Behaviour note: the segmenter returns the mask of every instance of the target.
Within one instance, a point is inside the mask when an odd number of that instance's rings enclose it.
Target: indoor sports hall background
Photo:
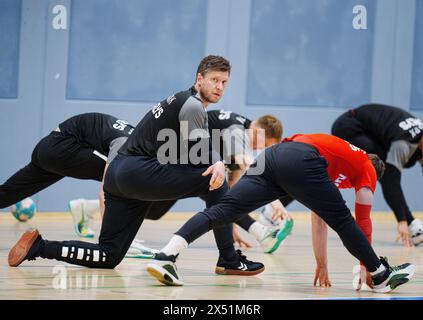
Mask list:
[[[234,67],[225,97],[215,108],[224,108],[252,118],[271,113],[283,120],[286,136],[296,133],[329,132],[333,120],[348,108],[370,102],[378,102],[400,106],[423,119],[423,0],[153,0],[0,0],[0,183],[29,161],[32,150],[39,139],[56,127],[58,123],[75,114],[94,111],[112,114],[136,125],[152,105],[176,91],[184,90],[193,84],[197,65],[201,58],[209,53],[226,56]],[[69,200],[76,197],[96,198],[100,183],[67,178],[33,197],[40,211],[65,211]],[[404,171],[403,186],[410,209],[423,211],[423,202],[420,188],[422,176],[420,166]],[[204,206],[200,200],[183,200],[172,211],[196,211]],[[374,210],[389,210],[378,187]],[[290,210],[302,210],[301,206],[295,203]],[[353,193],[343,192],[351,202]]]

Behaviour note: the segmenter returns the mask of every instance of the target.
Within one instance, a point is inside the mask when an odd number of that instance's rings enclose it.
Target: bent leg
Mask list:
[[[30,162],[28,165],[21,169],[9,178],[4,184],[0,185],[0,208],[4,208],[9,206],[44,189],[62,179],[63,176],[53,173],[47,171]]]
[[[226,194],[219,203],[197,214],[181,227],[176,233],[186,239],[190,243],[208,231],[213,228],[218,228],[237,221],[258,208],[270,202],[283,196],[285,193],[282,189],[275,185],[263,175],[256,176],[246,175],[232,188]]]
[[[50,241],[44,240],[40,250],[40,256],[44,258],[54,259],[72,264],[95,268],[113,268],[117,266],[124,257],[129,247],[136,235],[144,219],[145,213],[150,203],[144,201],[124,199],[105,193],[106,209],[104,215],[98,244],[94,244],[80,241]]]
[[[148,211],[146,217],[144,218],[151,220],[158,220],[162,218],[173,206],[177,201],[178,200],[169,200],[167,201],[152,201],[150,206],[147,211]]]
[[[313,159],[306,159],[300,163],[297,162],[297,166],[302,167],[301,171],[294,173],[296,175],[290,179],[285,179],[283,185],[285,190],[301,203],[313,211],[319,216],[338,234],[347,250],[360,261],[364,263],[368,270],[372,272],[376,270],[380,264],[380,262],[367,239],[356,223],[341,194],[329,177],[326,170],[327,164],[325,158],[317,157]]]

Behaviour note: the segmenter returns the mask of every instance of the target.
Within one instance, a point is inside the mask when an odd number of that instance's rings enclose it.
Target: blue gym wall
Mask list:
[[[423,0],[142,0],[0,0],[0,184],[28,162],[33,148],[39,139],[56,127],[58,123],[75,114],[92,111],[108,113],[127,120],[135,125],[154,103],[174,92],[188,88],[193,83],[197,64],[205,54],[219,54],[230,58],[233,67],[230,83],[223,101],[211,108],[225,108],[253,118],[269,113],[280,117],[284,124],[285,136],[296,133],[329,132],[333,120],[349,107],[369,102],[377,102],[401,106],[423,119]],[[68,199],[80,197],[94,198],[98,195],[99,183],[67,178],[33,197],[41,211],[66,211]],[[421,167],[404,170],[403,185],[411,210],[423,210],[423,201],[418,187],[421,183]],[[353,29],[353,9],[357,4],[367,7],[367,30]],[[66,9],[66,29],[53,29],[55,15],[52,8],[62,4]],[[174,211],[195,211],[203,207],[201,200],[182,200],[174,207]],[[375,210],[389,210],[378,188],[375,204]],[[353,192],[343,192],[351,205]],[[294,204],[292,210],[303,210],[302,206]]]

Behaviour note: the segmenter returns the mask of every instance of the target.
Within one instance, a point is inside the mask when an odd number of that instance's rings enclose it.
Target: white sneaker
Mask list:
[[[413,276],[416,268],[415,265],[408,263],[403,264],[399,266],[391,267],[388,263],[386,258],[380,257],[381,263],[385,266],[386,270],[372,277],[372,291],[378,293],[387,293],[393,290],[400,285],[407,283]]]
[[[79,237],[90,238],[94,237],[95,233],[90,226],[90,215],[87,214],[84,209],[84,199],[78,199],[69,201],[68,207],[73,219],[74,227],[76,233]]]
[[[152,259],[156,253],[159,253],[159,250],[154,249],[147,247],[142,244],[143,240],[134,239],[132,243],[125,256],[127,258],[135,258],[148,259]]]
[[[283,220],[280,218],[275,219],[277,220],[272,220],[273,210],[271,204],[268,204],[262,208],[259,213],[259,216],[257,221],[266,226],[277,228],[282,228],[283,226]]]
[[[161,252],[156,254],[153,261],[147,265],[147,272],[152,276],[162,283],[169,286],[181,286],[184,284],[182,278],[179,276],[176,265],[176,257],[172,255],[169,256]]]
[[[423,243],[423,225],[422,221],[418,219],[414,219],[410,225],[409,224],[409,229],[411,237],[412,240],[415,246],[417,246],[422,243]]]

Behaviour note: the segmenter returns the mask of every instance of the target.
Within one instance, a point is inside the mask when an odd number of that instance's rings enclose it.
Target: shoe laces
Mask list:
[[[402,269],[402,267],[400,266],[390,266],[388,262],[388,259],[385,257],[380,257],[380,263],[381,261],[382,265],[384,265],[386,269],[392,272],[398,271]]]

